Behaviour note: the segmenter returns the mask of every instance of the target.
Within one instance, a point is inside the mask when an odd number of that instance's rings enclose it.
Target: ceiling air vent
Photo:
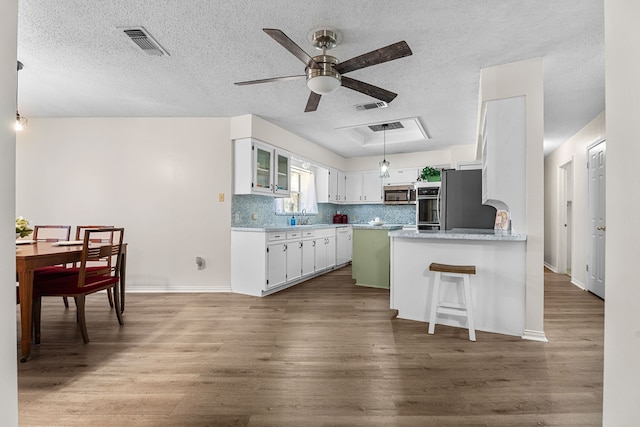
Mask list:
[[[355,106],[358,111],[361,111],[373,109],[385,108],[389,107],[387,103],[383,101],[378,101],[378,102],[363,104],[357,105]]]
[[[395,122],[386,123],[382,124],[371,125],[367,126],[374,132],[379,132],[386,128],[387,132],[389,130],[401,129],[405,128],[401,122],[397,121]]]
[[[169,55],[153,38],[143,27],[128,27],[126,28],[121,28],[130,39],[135,44],[146,53],[153,56],[160,56]]]

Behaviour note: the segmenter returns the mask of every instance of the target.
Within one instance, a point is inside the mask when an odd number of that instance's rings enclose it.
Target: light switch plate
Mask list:
[[[224,202],[224,193],[219,193],[218,198],[219,202]]]

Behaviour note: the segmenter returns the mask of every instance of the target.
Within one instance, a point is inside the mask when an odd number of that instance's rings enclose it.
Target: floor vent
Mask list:
[[[153,56],[170,56],[153,38],[143,27],[128,27],[121,30],[130,38],[130,40],[134,43],[144,52]]]
[[[372,109],[387,108],[388,106],[387,102],[382,101],[378,101],[378,102],[363,104],[357,105],[355,106],[358,111],[363,111]]]

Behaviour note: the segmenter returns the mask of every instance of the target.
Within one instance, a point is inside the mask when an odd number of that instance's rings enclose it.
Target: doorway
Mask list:
[[[605,210],[606,190],[605,186],[606,180],[606,141],[602,140],[588,148],[588,241],[587,266],[587,290],[605,300],[605,252],[606,230],[606,214]]]
[[[558,194],[559,198],[558,203],[559,207],[558,214],[558,273],[565,274],[571,276],[572,262],[572,253],[573,213],[572,209],[573,205],[573,159],[559,167],[558,174]]]

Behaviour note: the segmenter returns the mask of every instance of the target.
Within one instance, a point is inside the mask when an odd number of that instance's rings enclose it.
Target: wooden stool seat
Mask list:
[[[467,274],[476,274],[476,269],[475,265],[470,266],[454,265],[431,263],[429,267],[429,271],[440,272],[452,273]]]
[[[429,270],[435,272],[435,276],[433,284],[430,317],[428,333],[434,334],[437,321],[437,314],[439,313],[466,317],[469,331],[469,340],[476,341],[470,283],[470,275],[476,275],[476,265],[453,265],[434,263],[430,263]],[[440,300],[440,291],[442,286],[449,283],[441,280],[443,275],[447,277],[462,279],[463,292],[464,296],[464,303],[455,303]],[[461,285],[458,281],[454,285]]]

